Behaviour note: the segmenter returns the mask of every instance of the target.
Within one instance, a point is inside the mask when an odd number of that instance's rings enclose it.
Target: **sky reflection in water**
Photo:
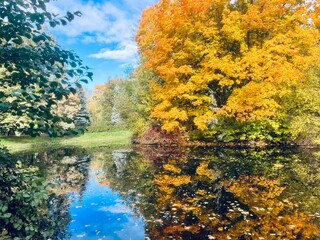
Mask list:
[[[95,173],[91,171],[89,180],[87,184],[86,190],[81,199],[78,194],[72,194],[74,199],[72,206],[71,204],[70,212],[72,219],[69,230],[72,236],[71,239],[88,239],[127,240],[131,239],[134,240],[144,239],[144,226],[143,219],[133,215],[130,208],[126,206],[124,201],[118,193],[112,191],[109,186],[104,186],[98,183],[95,177]]]
[[[18,177],[13,179],[10,174],[0,178],[5,183],[26,184],[30,189],[22,189],[23,193],[28,190],[27,199],[13,192],[9,202],[1,199],[2,191],[7,193],[6,185],[0,186],[0,205],[9,204],[5,211],[10,214],[10,218],[24,218],[23,212],[30,208],[30,201],[44,188],[28,179],[24,178],[19,169],[25,169],[33,175],[44,176],[43,181],[57,183],[49,189],[53,194],[53,201],[43,199],[40,205],[44,209],[34,209],[32,214],[37,213],[34,226],[40,221],[44,222],[43,228],[47,230],[51,223],[55,223],[49,233],[53,240],[78,239],[108,239],[112,240],[167,239],[199,240],[208,239],[320,239],[320,151],[307,151],[301,152],[284,149],[257,150],[249,149],[157,149],[144,147],[143,149],[132,150],[103,148],[93,150],[73,148],[51,150],[47,152],[20,154],[23,163],[18,168],[14,163],[1,169],[0,176],[9,171],[16,172]],[[17,232],[9,221],[5,227],[9,236],[22,238],[31,233],[22,228]],[[36,232],[33,239],[39,239]],[[25,208],[20,208],[22,202]]]

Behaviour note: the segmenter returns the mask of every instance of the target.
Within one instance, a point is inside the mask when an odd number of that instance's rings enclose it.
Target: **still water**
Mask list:
[[[250,149],[202,148],[184,149],[168,148],[164,149],[156,148],[107,147],[94,149],[72,148],[64,148],[40,152],[33,152],[11,155],[4,150],[0,150],[0,239],[106,239],[111,240],[168,239],[310,239],[320,239],[320,152],[316,150],[268,149],[260,150]]]

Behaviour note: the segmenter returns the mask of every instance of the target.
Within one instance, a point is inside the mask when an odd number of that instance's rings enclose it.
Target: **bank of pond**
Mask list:
[[[222,147],[165,148],[146,146],[137,147],[116,145],[108,147],[88,148],[71,147],[11,154],[3,147],[0,152],[0,239],[198,239],[320,239],[320,150],[279,148],[265,149],[228,148]]]

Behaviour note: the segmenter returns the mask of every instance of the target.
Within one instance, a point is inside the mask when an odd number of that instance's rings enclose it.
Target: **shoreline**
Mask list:
[[[262,148],[260,149],[269,148],[306,148],[315,149],[320,148],[320,144],[318,143],[307,143],[309,144],[291,141],[287,141],[276,143],[260,141],[243,141],[221,142],[212,142],[196,141],[192,141],[181,143],[171,143],[167,144],[152,142],[154,143],[147,143],[143,142],[133,141],[134,146],[152,146],[161,147],[159,146],[168,147],[215,147],[238,148]]]
[[[58,147],[94,147],[98,147],[116,145],[124,145],[131,144],[131,138],[132,134],[131,131],[123,130],[121,131],[99,132],[88,132],[82,135],[70,137],[53,138],[47,137],[37,137],[33,138],[31,137],[0,137],[0,145],[8,148],[10,152],[19,152],[26,151],[34,149],[46,149]]]
[[[177,141],[162,142],[152,141],[149,142],[145,141],[140,141],[137,139],[132,139],[132,132],[128,130],[117,130],[119,131],[95,132],[88,132],[82,135],[70,137],[53,138],[45,137],[38,137],[34,138],[30,137],[0,137],[0,145],[8,148],[10,152],[19,152],[37,149],[47,149],[61,147],[87,147],[87,148],[108,146],[117,145],[130,145],[144,147],[142,146],[168,148],[166,147],[175,148],[190,148],[194,147],[213,148],[217,147],[221,148],[225,147],[226,148],[261,149],[272,148],[287,148],[320,149],[320,141],[285,141],[276,143],[263,141],[235,141],[227,142],[193,141],[185,141],[181,142]]]

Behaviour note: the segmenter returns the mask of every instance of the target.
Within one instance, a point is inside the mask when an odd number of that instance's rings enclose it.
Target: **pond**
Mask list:
[[[320,152],[315,150],[263,149],[192,148],[187,149],[142,147],[136,148],[124,146],[88,149],[80,148],[62,148],[48,151],[23,153],[12,155],[2,148],[0,155],[0,239],[152,239],[308,239],[320,239]]]

